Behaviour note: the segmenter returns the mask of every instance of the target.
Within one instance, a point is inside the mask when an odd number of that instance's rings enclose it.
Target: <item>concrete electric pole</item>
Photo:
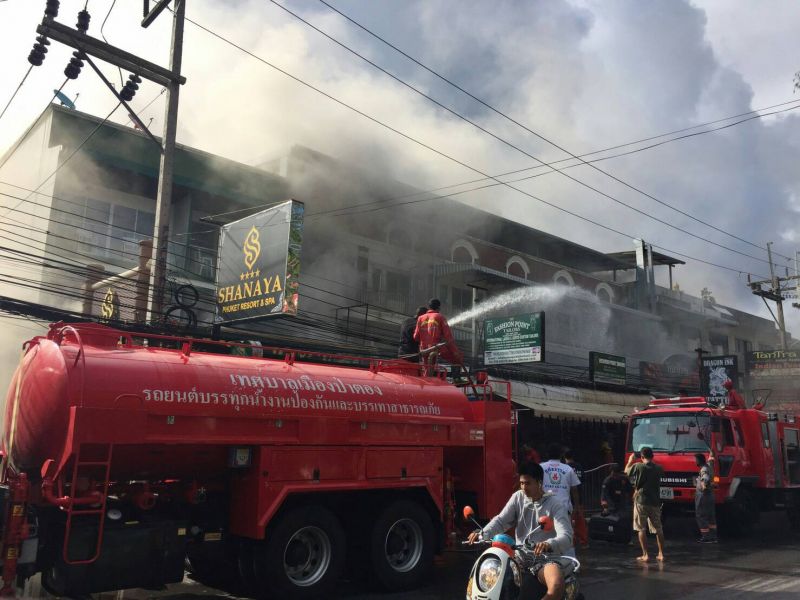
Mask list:
[[[179,88],[187,80],[180,74],[182,58],[183,36],[185,17],[185,0],[158,0],[151,10],[149,0],[143,0],[143,18],[141,25],[146,28],[174,1],[174,11],[169,70],[86,34],[90,18],[85,8],[78,16],[78,29],[73,29],[55,21],[58,11],[58,2],[49,2],[43,21],[37,28],[40,37],[52,39],[76,49],[65,73],[72,80],[78,76],[85,60],[89,63],[143,131],[158,143],[125,100],[130,100],[138,87],[137,77],[147,79],[166,88],[167,97],[163,135],[160,144],[161,156],[157,191],[155,225],[153,235],[154,266],[151,276],[147,306],[149,321],[159,320],[163,307],[163,292],[165,288],[169,226],[173,181],[173,166],[178,110]],[[90,56],[131,72],[131,80],[122,90],[116,91],[91,60]],[[35,45],[32,55],[35,65],[41,64],[47,49],[41,49],[37,61]],[[50,44],[45,38],[43,42],[38,38],[40,45]]]
[[[177,123],[180,83],[175,78],[180,77],[182,58],[184,24],[185,20],[185,0],[175,0],[170,58],[170,69],[173,79],[167,84],[165,118],[162,140],[162,150],[159,171],[153,244],[154,265],[152,270],[148,308],[148,315],[151,323],[157,321],[163,312],[164,291],[166,282],[169,229],[169,221],[172,203],[173,170]],[[142,23],[145,27],[169,4],[170,0],[161,0],[151,12],[147,11],[149,1],[145,0],[145,17]]]
[[[787,341],[783,305],[784,298],[783,293],[782,283],[794,281],[800,285],[800,276],[796,275],[783,277],[783,278],[776,276],[772,257],[771,246],[773,242],[768,242],[767,247],[770,269],[770,280],[751,281],[748,274],[748,284],[753,294],[761,297],[779,328],[781,348],[783,350],[787,350]],[[776,309],[777,317],[767,303],[766,300],[773,300],[776,304]],[[763,288],[764,284],[769,284],[770,288],[768,290]]]

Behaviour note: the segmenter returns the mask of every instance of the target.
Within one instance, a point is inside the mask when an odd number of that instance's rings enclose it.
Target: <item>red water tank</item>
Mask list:
[[[54,325],[47,337],[32,340],[23,362],[10,387],[7,398],[4,444],[18,468],[38,471],[46,459],[59,460],[80,431],[82,443],[92,442],[151,445],[217,445],[269,443],[279,439],[288,444],[364,443],[383,442],[421,444],[434,439],[438,428],[430,425],[469,421],[473,418],[470,404],[461,390],[438,378],[422,377],[393,361],[368,368],[351,368],[325,364],[196,352],[187,345],[182,349],[133,344],[130,334],[97,324],[69,325]],[[157,460],[170,461],[168,452]]]

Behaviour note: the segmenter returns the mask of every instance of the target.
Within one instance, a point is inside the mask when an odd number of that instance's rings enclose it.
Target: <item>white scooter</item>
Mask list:
[[[516,545],[513,538],[505,534],[496,535],[490,540],[479,539],[478,543],[492,544],[476,559],[471,571],[466,590],[466,600],[530,600],[526,598],[520,598],[520,591],[523,575],[526,571],[535,575],[544,563],[555,562],[561,567],[565,583],[565,589],[562,600],[583,600],[584,596],[580,593],[577,575],[581,564],[576,558],[565,556],[542,555],[536,556],[533,551],[535,544],[532,540],[532,535],[540,530],[548,531],[553,529],[553,521],[547,517],[540,517],[539,526],[532,530],[521,545]],[[482,530],[481,526],[475,521],[473,509],[467,505],[464,509],[464,518],[472,521]]]

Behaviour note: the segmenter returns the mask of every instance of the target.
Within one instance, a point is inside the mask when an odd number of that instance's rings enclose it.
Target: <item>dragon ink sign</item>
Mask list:
[[[256,319],[281,314],[295,315],[297,311],[300,258],[304,205],[298,201],[291,200],[223,226],[221,230],[218,253],[216,288],[216,321],[225,323]]]
[[[738,387],[738,370],[737,357],[734,355],[724,356],[706,357],[702,359],[701,367],[702,375],[702,384],[706,396],[713,398],[719,398],[723,399],[727,398],[727,389],[723,386],[728,379],[733,383],[734,387]]]

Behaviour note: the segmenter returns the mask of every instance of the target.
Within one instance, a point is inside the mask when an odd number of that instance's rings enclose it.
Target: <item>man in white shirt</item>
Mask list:
[[[577,490],[580,482],[574,470],[568,465],[561,462],[562,453],[563,449],[560,444],[554,443],[547,447],[547,461],[541,463],[544,473],[543,485],[545,490],[552,493],[563,503],[571,515],[574,506],[579,505],[579,499]]]

